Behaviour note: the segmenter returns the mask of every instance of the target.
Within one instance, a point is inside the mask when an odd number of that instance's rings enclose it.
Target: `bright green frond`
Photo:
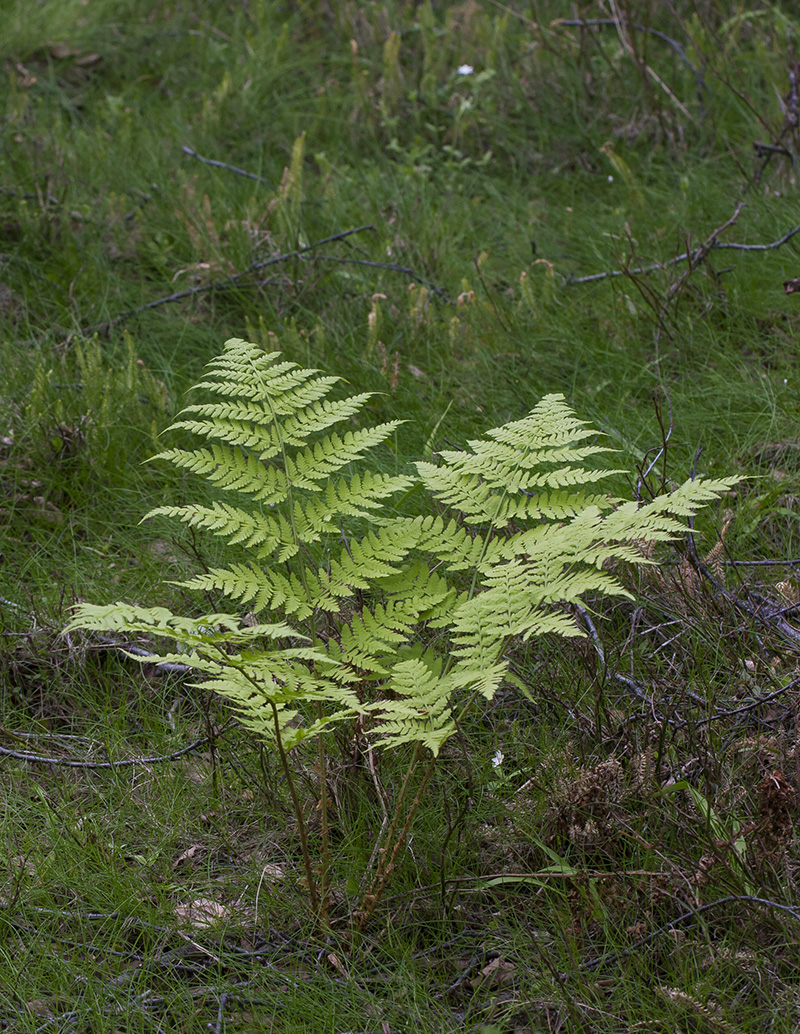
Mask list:
[[[273,407],[253,401],[246,403],[223,402],[192,405],[183,408],[182,414],[197,414],[174,422],[169,429],[186,429],[210,439],[219,439],[230,444],[257,451],[259,460],[264,461],[278,455],[284,447],[304,447],[310,437],[341,421],[348,419],[360,410],[372,393],[363,393],[343,400],[318,402],[279,421]]]
[[[246,420],[225,420],[217,418],[205,420],[185,419],[174,422],[168,430],[185,429],[208,439],[216,439],[249,451],[255,452],[262,462],[272,458],[281,453],[281,441],[276,429],[253,423]]]
[[[397,699],[383,700],[372,705],[371,710],[379,717],[379,723],[373,731],[381,745],[394,747],[408,742],[421,743],[437,756],[442,745],[456,730],[452,716],[451,697],[458,682],[453,675],[443,676],[440,662],[428,654],[396,662],[385,687],[396,695]]]
[[[284,472],[280,469],[262,464],[254,455],[247,455],[236,449],[214,445],[210,448],[191,451],[172,449],[157,454],[153,459],[163,459],[178,467],[203,476],[222,489],[230,489],[251,495],[254,499],[271,504],[282,502],[287,496],[289,483]]]
[[[286,619],[252,626],[228,613],[183,619],[162,608],[80,606],[69,627],[131,632],[172,643],[171,652],[150,657],[156,663],[171,659],[195,668],[205,685],[227,699],[245,725],[267,741],[290,747],[329,728],[331,723],[366,713],[375,724],[371,732],[384,747],[414,742],[436,753],[456,729],[453,712],[479,694],[490,699],[506,677],[508,641],[546,635],[582,635],[569,607],[589,595],[626,595],[615,565],[653,562],[641,544],[670,540],[684,532],[685,519],[735,485],[735,478],[690,482],[645,504],[610,498],[600,484],[616,472],[591,461],[611,449],[597,444],[597,433],[574,415],[561,394],[548,395],[525,417],[494,429],[462,451],[443,450],[437,464],[418,462],[413,477],[372,472],[363,457],[393,434],[400,421],[350,429],[347,424],[365,407],[368,392],[333,402],[328,396],[337,381],[239,339],[231,339],[197,388],[211,397],[185,407],[172,429],[199,434],[203,445],[195,450],[167,449],[157,457],[206,479],[217,490],[209,503],[158,507],[150,512],[223,538],[246,553],[246,562],[231,562],[178,584],[193,590],[223,594],[241,609]],[[386,500],[421,485],[454,516],[394,517]],[[304,641],[290,621],[309,634]]]
[[[210,531],[214,534],[228,539],[230,545],[236,544],[252,549],[258,558],[271,554],[280,543],[292,548],[292,556],[297,548],[293,540],[291,524],[282,517],[250,512],[218,501],[210,506],[192,505],[177,507],[158,507],[145,515],[145,520],[155,516],[164,516],[177,519],[193,527]]]
[[[266,571],[253,564],[232,564],[229,568],[212,570],[180,584],[186,588],[202,591],[220,591],[230,599],[249,607],[255,613],[270,609],[283,612],[299,620],[309,617],[313,610],[309,603],[305,589],[300,579],[294,573],[288,577],[276,570]]]
[[[598,433],[575,415],[574,411],[567,405],[563,394],[553,393],[543,397],[526,417],[489,430],[487,437],[533,455],[541,451],[542,457],[535,459],[537,463],[549,456],[553,450],[561,449],[589,438],[597,437]],[[588,455],[614,450],[599,446],[578,448],[579,455]]]
[[[329,478],[332,473],[361,458],[365,452],[379,444],[392,434],[403,421],[391,421],[374,427],[346,433],[343,438],[334,433],[291,457],[287,457],[287,473],[293,485],[301,487],[316,489],[315,482]]]
[[[194,618],[181,617],[162,607],[144,608],[121,602],[104,606],[81,604],[75,608],[74,615],[67,627],[67,631],[75,629],[126,631],[167,637],[188,645],[224,643],[247,643],[258,639],[305,638],[292,627],[282,623],[267,623],[249,626],[243,625],[239,616],[222,613],[213,613]]]

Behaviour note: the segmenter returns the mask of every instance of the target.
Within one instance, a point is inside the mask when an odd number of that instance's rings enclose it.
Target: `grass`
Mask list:
[[[795,226],[797,132],[791,90],[793,18],[769,5],[618,3],[631,27],[559,25],[563,4],[245,3],[58,2],[10,5],[4,21],[0,161],[0,571],[0,786],[0,1020],[8,1030],[529,1031],[793,1031],[799,1022],[796,639],[799,374],[797,301],[782,286],[798,275],[796,239],[765,250],[720,250],[646,274],[635,271],[697,249],[745,203],[721,242],[766,246]],[[514,666],[529,695],[504,689],[447,749],[382,906],[359,941],[348,924],[382,820],[377,786],[393,784],[408,757],[380,756],[377,783],[346,735],[331,759],[334,924],[326,941],[313,932],[280,766],[182,675],[134,665],[111,644],[59,635],[77,599],[198,607],[167,582],[213,562],[213,545],[138,520],[145,511],[193,490],[161,465],[143,464],[202,368],[230,335],[273,343],[294,361],[346,377],[348,392],[371,390],[370,420],[405,418],[386,463],[404,465],[526,413],[544,392],[559,391],[643,473],[669,433],[667,453],[647,478],[653,489],[697,472],[751,478],[719,510],[698,520],[697,549],[716,581],[698,578],[679,542],[659,567],[630,577],[636,603],[596,602],[591,615],[598,639],[518,645]],[[310,814],[320,798],[313,757],[294,758]],[[608,19],[607,5],[584,3],[581,19]],[[120,767],[67,766],[165,757]],[[614,270],[621,276],[582,284],[578,278]]]

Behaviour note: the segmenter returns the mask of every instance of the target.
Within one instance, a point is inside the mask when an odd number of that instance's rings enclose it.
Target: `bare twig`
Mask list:
[[[800,232],[800,224],[795,226],[778,239],[766,244],[744,244],[736,242],[727,243],[716,240],[716,236],[737,217],[742,207],[741,202],[731,219],[713,232],[705,242],[696,249],[688,250],[669,260],[634,269],[617,269],[581,277],[569,277],[566,281],[567,286],[589,283],[622,276],[641,275],[664,270],[681,263],[688,261],[693,267],[711,251],[726,249],[730,250],[763,252],[781,247]]]
[[[221,1034],[223,1029],[224,1015],[224,1011],[229,997],[227,993],[220,994],[217,1019],[214,1029],[214,1034]]]
[[[699,88],[707,90],[699,70],[692,64],[681,45],[675,40],[658,30],[650,27],[636,24],[631,26],[637,31],[649,34],[658,38],[669,45],[676,53],[680,59],[695,75]],[[557,28],[561,26],[586,28],[593,27],[613,27],[619,29],[620,22],[614,18],[606,19],[558,19],[551,23],[551,28]]]
[[[370,224],[366,224],[361,226],[343,231],[319,240],[299,249],[251,264],[244,272],[234,275],[240,277],[249,272],[268,267],[308,253],[314,251],[323,245],[347,238],[355,234],[367,231],[376,232],[376,227]]]
[[[86,769],[114,769],[136,765],[162,763],[175,760],[195,750],[209,742],[212,737],[204,737],[191,743],[186,747],[167,755],[140,757],[113,762],[99,762],[75,760],[51,757],[20,751],[16,751],[0,746],[0,755],[11,757],[19,760],[56,766]],[[214,738],[218,738],[237,723],[232,719],[220,730],[216,733]]]
[[[683,63],[691,70],[696,82],[698,102],[702,112],[703,92],[710,93],[700,70],[692,64],[680,43],[658,30],[651,27],[633,23],[624,27],[656,37],[672,48]],[[626,49],[632,50],[622,34],[623,24],[619,18],[610,18],[606,19],[557,19],[551,23],[551,28],[566,27],[591,28],[602,28],[611,27],[616,29]],[[648,73],[688,117],[692,117],[685,107],[652,68],[645,66]],[[635,53],[630,55],[635,59]]]
[[[687,535],[688,553],[690,562],[697,572],[735,609],[752,620],[772,629],[779,634],[784,641],[791,645],[795,652],[800,652],[800,631],[784,619],[782,609],[748,587],[743,585],[744,595],[736,595],[728,590],[710,571],[706,565],[699,559],[691,532]]]
[[[242,176],[249,178],[266,185],[270,186],[267,180],[258,175],[239,168],[227,163],[204,157],[200,155],[190,147],[184,145],[182,148],[183,153],[205,164],[230,171]]]
[[[752,590],[742,582],[741,587],[744,595],[736,595],[728,590],[711,572],[698,555],[694,537],[694,517],[690,517],[688,524],[688,530],[686,536],[688,559],[697,573],[712,585],[717,592],[735,609],[749,618],[775,630],[796,652],[800,652],[800,631],[783,618],[782,609]],[[701,450],[698,446],[690,473],[690,479],[694,480]]]
[[[400,273],[408,276],[412,279],[428,287],[436,294],[446,301],[450,300],[444,289],[417,273],[411,268],[392,263],[384,263],[352,258],[321,255],[315,257],[315,261],[326,261],[343,264],[353,264]]]
[[[658,720],[665,720],[671,724],[676,724],[674,720],[660,718],[655,711],[652,697],[648,695],[634,679],[617,672],[611,672],[608,667],[603,647],[597,630],[588,612],[578,604],[572,604],[586,627],[588,633],[603,669],[604,675],[608,675],[616,681],[623,685],[638,699],[647,704]]]
[[[790,150],[783,146],[766,144],[762,142],[754,142],[753,147],[755,152],[758,157],[762,157],[766,155],[779,154],[789,158],[793,166],[796,164],[796,156]]]
[[[800,566],[800,557],[792,559],[774,559],[752,560],[748,561],[731,559],[725,559],[722,563],[736,567],[749,567]]]
[[[696,723],[698,726],[708,724],[719,719],[726,718],[752,711],[777,698],[794,688],[800,683],[800,676],[793,679],[784,686],[780,687],[772,692],[756,698],[749,703],[737,708],[714,713],[706,719],[702,719]]]
[[[162,297],[127,310],[110,320],[85,328],[81,328],[81,333],[88,334],[97,332],[104,333],[137,314],[202,293],[268,286],[282,286],[278,281],[262,280],[249,283],[242,281],[253,272],[290,260],[311,252],[324,245],[367,230],[376,231],[373,225],[364,225],[329,236],[304,247],[253,263],[245,269],[231,275],[227,280],[204,285],[200,285]]]
[[[141,647],[114,640],[101,636],[96,637],[104,648],[113,649],[127,656],[130,655],[149,660],[156,668],[157,673],[191,674],[196,670],[190,666],[176,662],[162,662],[149,651]]]
[[[580,964],[579,969],[585,971],[593,971],[605,964],[629,956],[664,933],[674,929],[678,926],[724,904],[734,902],[755,904],[780,911],[787,914],[800,922],[800,909],[778,903],[774,901],[750,895],[728,895],[686,912],[637,941],[629,948],[618,951],[613,951]]]
[[[721,233],[735,223],[745,203],[739,201],[732,216],[725,222],[713,230],[706,240],[693,251],[687,261],[689,267],[679,280],[671,285],[668,291],[668,298],[677,295],[683,287],[698,265],[705,261],[709,253],[716,245],[717,239]]]

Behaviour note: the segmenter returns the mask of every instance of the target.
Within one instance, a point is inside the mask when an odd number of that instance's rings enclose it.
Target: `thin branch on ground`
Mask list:
[[[800,922],[800,909],[763,898],[751,895],[728,895],[684,913],[638,940],[628,948],[617,951],[613,951],[580,964],[578,968],[582,971],[593,971],[603,965],[629,956],[664,933],[668,932],[723,904],[734,902],[759,905],[782,912]]]
[[[134,758],[110,762],[99,762],[52,757],[25,752],[13,750],[0,746],[0,756],[6,756],[28,762],[45,764],[54,766],[87,769],[114,769],[139,765],[169,762],[177,759],[210,742],[212,737],[204,737],[191,743],[185,747],[169,754]],[[213,738],[216,739],[238,723],[232,720],[215,734]]]
[[[162,297],[127,310],[113,318],[80,330],[81,334],[104,333],[137,314],[202,293],[268,286],[283,286],[280,282],[270,280],[243,282],[244,278],[256,271],[291,260],[313,251],[326,244],[344,239],[354,234],[369,230],[375,232],[376,228],[372,225],[365,225],[343,231],[314,242],[304,247],[253,263],[245,269],[231,275],[227,280],[194,287]]]
[[[573,604],[574,609],[578,613],[586,628],[605,675],[609,675],[613,680],[618,682],[622,685],[638,699],[647,705],[656,719],[661,721],[665,721],[672,725],[679,724],[673,719],[660,717],[655,710],[653,698],[647,694],[643,688],[634,679],[617,672],[611,672],[608,667],[603,647],[597,630],[588,612],[578,604]]]
[[[659,30],[635,23],[626,27],[632,28],[639,32],[645,33],[660,39],[673,49],[679,58],[691,71],[694,75],[698,91],[698,98],[701,99],[703,91],[710,93],[700,70],[691,62],[681,44]],[[619,31],[621,27],[620,21],[615,18],[600,18],[596,19],[557,19],[551,23],[551,28],[566,27],[591,28],[601,28],[612,27]]]
[[[690,527],[687,538],[689,560],[693,567],[716,591],[730,605],[744,616],[759,623],[763,626],[772,629],[797,652],[800,652],[800,631],[783,618],[783,609],[747,586],[742,584],[743,595],[734,594],[721,583],[701,560],[696,550],[693,533]]]
[[[103,649],[112,649],[127,657],[140,657],[148,660],[154,665],[156,673],[189,675],[195,673],[196,669],[182,663],[161,661],[150,651],[144,648],[105,637],[97,634],[96,638]]]
[[[327,261],[342,264],[353,264],[405,274],[414,280],[428,287],[445,301],[451,300],[443,288],[417,273],[412,268],[390,263],[384,263],[352,258],[343,258],[332,256],[320,255],[315,257],[315,261]]]
[[[224,162],[204,157],[200,155],[190,147],[183,145],[182,152],[191,157],[205,164],[232,172],[241,176],[246,177],[261,183],[267,186],[271,186],[268,181],[258,175]]]
[[[724,564],[736,567],[751,567],[800,566],[800,557],[792,559],[774,559],[752,560],[748,561],[731,559],[722,560]]]
[[[739,202],[730,218],[718,227],[714,229],[704,242],[695,249],[687,260],[689,267],[675,283],[671,284],[667,293],[667,297],[673,297],[679,293],[698,266],[704,262],[717,243],[717,237],[736,222],[744,206],[744,202]]]
[[[694,724],[698,726],[706,725],[714,721],[750,712],[774,700],[800,684],[800,676],[793,679],[784,686],[780,687],[772,692],[753,699],[749,703],[733,709],[717,712],[705,719],[701,719]]]
[[[762,252],[778,248],[785,244],[800,232],[800,224],[795,226],[778,239],[766,244],[744,244],[736,242],[726,243],[715,240],[719,233],[728,226],[737,217],[744,203],[740,203],[731,219],[711,233],[703,244],[692,250],[688,250],[666,261],[634,269],[617,269],[581,277],[567,277],[566,286],[595,282],[617,277],[635,275],[643,275],[664,270],[684,262],[689,262],[692,268],[707,257],[709,252],[726,249],[730,250]]]
[[[757,141],[752,144],[757,157],[762,157],[766,155],[778,154],[789,158],[794,168],[796,161],[796,157],[790,150],[783,146],[779,145],[772,145]]]

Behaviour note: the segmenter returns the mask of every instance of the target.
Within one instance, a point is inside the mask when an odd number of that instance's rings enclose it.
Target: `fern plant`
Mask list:
[[[156,507],[146,517],[167,517],[228,540],[231,562],[178,585],[224,595],[245,617],[225,612],[182,618],[163,608],[79,605],[69,628],[128,631],[177,644],[148,659],[186,663],[237,710],[241,722],[277,750],[293,802],[311,904],[323,921],[328,910],[325,739],[336,723],[353,721],[382,748],[413,744],[409,766],[376,854],[377,864],[359,914],[366,921],[384,890],[442,746],[476,697],[490,699],[509,674],[505,653],[510,639],[546,635],[581,635],[567,605],[588,593],[627,595],[608,562],[649,563],[641,544],[672,538],[684,529],[681,520],[726,491],[737,479],[694,480],[643,505],[611,498],[597,486],[614,471],[587,465],[607,449],[557,394],[545,397],[526,417],[492,430],[464,451],[442,451],[439,464],[419,462],[411,474],[385,474],[367,465],[364,457],[394,433],[397,420],[366,428],[356,425],[369,394],[331,398],[337,378],[302,368],[243,340],[231,339],[196,389],[211,398],[187,406],[171,429],[194,433],[205,441],[198,449],[170,448],[154,457],[207,479],[219,492],[211,503]],[[322,817],[321,879],[312,857],[305,814],[295,783],[290,753],[311,736],[317,740]],[[423,486],[440,512],[399,517],[391,500]]]

